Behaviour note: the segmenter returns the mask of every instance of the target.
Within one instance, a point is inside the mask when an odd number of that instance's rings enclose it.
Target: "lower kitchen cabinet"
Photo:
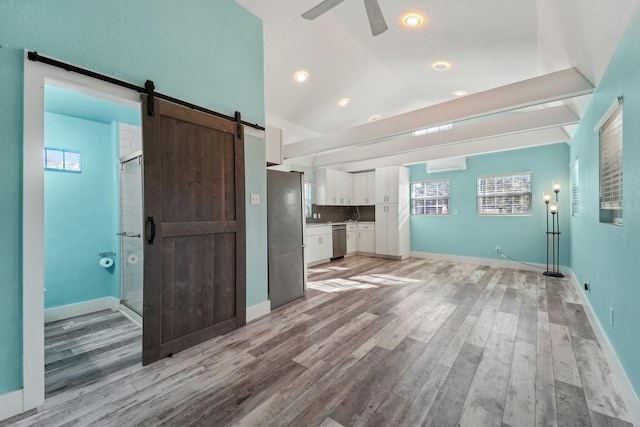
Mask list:
[[[352,254],[358,251],[357,233],[357,226],[354,222],[350,224],[347,224],[347,231],[346,235],[347,239],[346,251],[347,255]]]
[[[367,222],[359,222],[357,225],[358,234],[357,243],[357,248],[358,252],[369,253],[375,253],[375,224]]]
[[[332,233],[332,227],[329,225],[324,225],[320,226],[307,226],[307,241],[305,251],[305,259],[307,264],[311,264],[329,260],[333,256]]]

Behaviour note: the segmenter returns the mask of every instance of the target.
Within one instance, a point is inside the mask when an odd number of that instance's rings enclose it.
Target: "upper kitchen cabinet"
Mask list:
[[[266,147],[266,158],[267,166],[279,165],[282,164],[282,134],[281,129],[271,126],[267,125],[265,133]]]
[[[366,172],[353,174],[354,184],[354,204],[359,206],[366,205],[375,205],[375,189],[376,173],[372,171],[370,172]]]
[[[392,167],[376,168],[375,173],[375,204],[397,204],[398,202],[400,175],[403,171],[402,170],[407,168],[399,166],[390,166]]]
[[[316,169],[316,205],[330,205],[347,206],[354,205],[353,182],[353,175],[349,173],[328,169]]]

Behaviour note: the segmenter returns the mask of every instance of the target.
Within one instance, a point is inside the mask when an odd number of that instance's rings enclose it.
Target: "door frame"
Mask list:
[[[45,124],[44,95],[45,84],[50,83],[60,87],[65,87],[120,104],[141,108],[141,104],[138,92],[93,78],[71,72],[52,66],[29,60],[25,50],[24,65],[24,127],[22,225],[23,328],[23,386],[20,398],[13,400],[17,406],[11,412],[20,413],[37,407],[45,402],[44,339],[44,178],[43,157]]]

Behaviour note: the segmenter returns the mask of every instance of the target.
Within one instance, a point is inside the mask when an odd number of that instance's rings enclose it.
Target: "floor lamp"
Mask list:
[[[552,277],[563,277],[565,276],[559,271],[560,245],[559,214],[558,199],[558,194],[560,190],[560,181],[553,181],[552,186],[553,191],[555,194],[555,203],[551,203],[551,195],[547,192],[543,192],[543,199],[546,206],[547,223],[546,234],[546,271],[542,274]],[[549,246],[551,243],[551,253],[552,257],[551,270],[549,268]],[[549,214],[551,214],[551,221],[552,225],[550,232],[549,225]]]

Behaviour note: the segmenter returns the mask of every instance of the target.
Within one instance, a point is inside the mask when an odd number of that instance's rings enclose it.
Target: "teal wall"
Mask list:
[[[638,165],[640,157],[640,12],[638,12],[629,25],[599,85],[571,143],[571,159],[579,157],[579,175],[581,204],[579,217],[572,218],[572,267],[580,283],[590,278],[591,290],[586,295],[615,350],[637,394],[640,394],[640,335],[637,330],[640,320],[640,283],[636,267],[640,250],[640,169]],[[623,117],[623,203],[624,227],[619,227],[599,223],[599,169],[598,138],[593,129],[618,95],[624,96]],[[614,325],[609,324],[609,307],[614,308]]]
[[[246,195],[246,236],[248,255],[246,260],[247,286],[247,303],[248,307],[267,301],[268,297],[267,281],[268,276],[267,243],[267,205],[266,182],[266,157],[264,140],[245,134]],[[250,204],[250,197],[252,193],[259,194],[260,198],[260,204]]]
[[[107,297],[119,298],[120,269],[119,256],[111,256],[116,264],[106,270],[98,264],[100,252],[114,252],[119,255],[119,232],[118,150],[111,125],[52,113],[45,113],[45,146],[80,151],[82,155],[82,173],[45,170],[45,289],[45,309]]]
[[[467,171],[427,174],[425,163],[410,166],[410,181],[450,178],[450,214],[445,216],[411,215],[411,251],[473,257],[502,259],[495,251],[495,246],[500,245],[503,253],[519,261],[544,264],[546,260],[545,235],[546,227],[546,212],[542,197],[543,191],[551,191],[552,180],[560,180],[563,185],[560,196],[561,265],[568,266],[570,258],[569,249],[569,149],[566,143],[476,156],[467,158]],[[476,204],[476,178],[483,175],[500,174],[532,170],[533,203],[531,216],[478,216]],[[458,215],[453,215],[453,209],[458,209]]]
[[[0,284],[3,293],[0,302],[0,387],[0,394],[22,388],[22,350],[21,205],[22,160],[23,144],[23,49],[35,50],[42,54],[141,85],[148,79],[154,80],[158,91],[232,116],[236,110],[241,112],[245,120],[264,125],[263,39],[261,21],[233,0],[188,0],[179,2],[170,0],[109,1],[89,0],[3,0],[0,4],[0,100],[0,135],[3,150],[0,189]],[[266,265],[266,252],[262,248],[247,244],[248,269],[255,259]],[[264,153],[248,157],[252,163],[247,165],[247,170],[265,167]],[[266,275],[251,285],[263,289],[266,296],[267,280]],[[266,226],[255,233],[266,235]]]
[[[22,297],[21,282],[22,260],[21,224],[22,212],[21,192],[22,180],[22,163],[23,57],[22,52],[12,49],[0,48],[0,124],[0,145],[2,152],[0,159],[0,234],[0,307],[0,370],[0,394],[20,388],[22,383]]]

